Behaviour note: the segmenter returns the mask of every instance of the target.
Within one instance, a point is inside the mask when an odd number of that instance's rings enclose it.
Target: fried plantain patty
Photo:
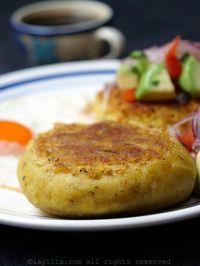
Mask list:
[[[191,193],[195,184],[196,170],[193,160],[187,151],[179,143],[160,131],[151,130],[141,127],[109,122],[102,122],[90,125],[74,124],[70,125],[64,124],[58,124],[51,130],[40,135],[31,142],[19,163],[18,172],[18,177],[23,191],[29,200],[37,207],[50,213],[66,217],[90,217],[106,215],[111,216],[116,214],[127,213],[135,214],[155,210],[178,203],[186,199]]]
[[[178,103],[177,101],[173,101],[166,103],[162,102],[158,103],[150,103],[138,101],[131,103],[127,102],[121,98],[120,91],[117,87],[107,87],[98,93],[94,105],[94,110],[96,114],[97,120],[109,120],[127,123],[134,124],[138,124],[145,125],[149,127],[153,127],[162,128],[166,129],[168,126],[172,125],[180,120],[190,113],[196,112],[199,102],[192,100],[184,104]]]

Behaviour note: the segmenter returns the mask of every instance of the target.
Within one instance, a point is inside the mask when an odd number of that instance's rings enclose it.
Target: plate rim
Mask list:
[[[15,226],[23,228],[60,231],[85,231],[108,230],[139,228],[175,222],[195,217],[200,214],[200,205],[196,206],[192,206],[181,209],[168,211],[154,214],[149,214],[131,217],[114,218],[104,219],[74,219],[52,218],[47,217],[45,218],[22,216],[14,214],[9,214],[0,212],[0,224]],[[0,78],[0,95],[9,91],[8,87],[12,90],[14,88],[13,81],[17,82],[19,88],[23,81],[23,76],[30,80],[30,82],[34,79],[36,80],[44,75],[48,74],[49,75],[61,72],[64,73],[72,71],[76,72],[80,70],[84,73],[85,69],[89,67],[95,72],[95,69],[99,71],[103,69],[105,70],[105,66],[111,69],[116,69],[119,64],[119,60],[94,60],[92,61],[82,61],[66,63],[60,63],[42,66],[38,66],[26,69],[19,70],[1,75]]]
[[[115,70],[119,64],[120,60],[116,59],[101,59],[99,60],[90,60],[71,62],[66,62],[50,64],[39,66],[35,66],[18,70],[6,73],[0,75],[0,90],[1,92],[4,87],[14,86],[11,84],[21,81],[23,82],[22,78],[26,76],[28,78],[36,79],[44,76],[44,74],[47,74],[47,78],[49,76],[55,75],[55,73],[66,74],[66,72],[83,70],[85,67],[93,69],[100,70],[105,68],[105,64],[108,68],[114,66]]]
[[[45,218],[31,217],[32,218],[13,214],[2,214],[0,211],[0,223],[6,225],[17,226],[15,227],[34,229],[44,230],[63,231],[102,231],[122,229],[134,229],[154,226],[159,225],[167,224],[197,217],[199,214],[200,209],[200,205],[194,206],[188,208],[171,211],[169,211],[162,213],[150,214],[138,216],[130,217],[115,218],[101,219],[75,219],[55,218],[43,217]],[[171,215],[173,211],[174,215]]]

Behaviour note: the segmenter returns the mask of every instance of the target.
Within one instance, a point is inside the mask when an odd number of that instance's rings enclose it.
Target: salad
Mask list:
[[[170,42],[160,47],[155,47],[143,50],[135,50],[130,53],[129,57],[123,61],[118,71],[116,80],[118,88],[120,89],[122,98],[127,102],[142,101],[154,101],[152,102],[161,101],[177,101],[183,103],[188,101],[192,98],[197,100],[200,96],[200,43],[183,40],[182,41],[179,35]]]

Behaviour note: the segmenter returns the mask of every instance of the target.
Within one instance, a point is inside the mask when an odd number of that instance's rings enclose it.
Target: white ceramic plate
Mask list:
[[[101,89],[105,83],[113,80],[118,63],[115,59],[108,61],[103,61],[81,62],[66,64],[58,64],[19,71],[4,75],[0,77],[0,119],[10,119],[22,122],[33,129],[36,128],[36,132],[48,129],[55,121],[68,122],[72,122],[78,119],[84,122],[89,118],[83,116],[78,116],[72,108],[81,110],[83,103],[95,96],[96,92]],[[200,199],[192,196],[187,202],[172,209],[169,209],[151,214],[133,217],[129,217],[106,219],[93,219],[81,220],[63,219],[50,216],[33,207],[26,199],[22,193],[17,191],[0,186],[0,223],[3,224],[27,228],[72,231],[97,230],[107,230],[131,228],[135,228],[178,221],[197,216],[200,214]],[[10,168],[6,161],[0,158],[0,179],[6,182],[8,177],[12,180],[7,183],[17,189],[18,185],[15,171],[16,163],[16,158],[14,170],[10,172]],[[75,98],[77,103],[72,103]],[[33,106],[35,111],[32,114]],[[88,122],[92,121],[90,117]]]

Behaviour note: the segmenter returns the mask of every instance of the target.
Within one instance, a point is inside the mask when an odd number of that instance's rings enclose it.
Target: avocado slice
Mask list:
[[[183,90],[187,92],[193,97],[200,97],[200,63],[196,58],[192,56],[188,56],[183,63],[183,67],[182,72],[179,79],[179,84]]]
[[[117,73],[116,81],[119,88],[119,89],[123,90],[132,88],[136,88],[138,86],[138,82],[139,78],[137,74],[133,71],[132,70],[132,65],[128,64],[122,64]]]
[[[143,75],[142,75],[138,88],[136,92],[136,98],[140,100],[149,101],[154,101],[171,100],[176,98],[175,90],[175,86],[173,84],[171,80],[168,72],[164,65],[165,64],[159,63],[157,64],[151,64]]]
[[[137,51],[133,51],[134,55],[133,60],[130,60],[130,62],[126,62],[120,66],[120,67],[117,73],[116,81],[119,88],[119,89],[124,90],[132,88],[137,88],[138,86],[139,80],[142,75],[146,70],[149,65],[149,61],[147,57],[141,52]],[[136,53],[137,55],[137,56],[135,55]]]

